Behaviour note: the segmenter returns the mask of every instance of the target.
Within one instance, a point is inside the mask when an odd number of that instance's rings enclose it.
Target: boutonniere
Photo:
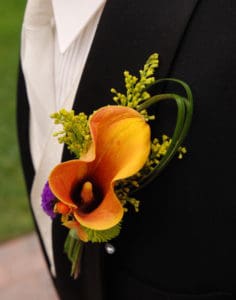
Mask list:
[[[191,91],[187,84],[179,80],[170,78],[156,80],[153,74],[158,65],[158,53],[150,56],[145,64],[143,69],[139,71],[139,78],[126,71],[124,73],[126,93],[123,94],[111,88],[115,104],[102,107],[95,111],[89,117],[82,112],[76,115],[73,110],[67,111],[63,109],[51,116],[56,124],[62,125],[62,129],[54,135],[58,137],[59,143],[64,143],[75,157],[74,159],[58,164],[51,172],[42,194],[42,207],[47,214],[53,218],[59,215],[63,226],[69,229],[64,249],[71,263],[71,274],[75,279],[80,273],[80,261],[84,243],[106,243],[119,235],[122,224],[122,220],[129,206],[133,206],[135,211],[139,211],[139,200],[135,198],[135,193],[153,180],[166,166],[173,157],[177,154],[180,159],[187,150],[181,146],[190,126],[193,108]],[[172,137],[151,132],[149,123],[155,119],[155,115],[150,115],[148,109],[159,101],[171,100],[176,101],[177,109],[176,125]],[[164,82],[174,82],[182,86],[185,96],[171,93],[152,95],[149,89]]]

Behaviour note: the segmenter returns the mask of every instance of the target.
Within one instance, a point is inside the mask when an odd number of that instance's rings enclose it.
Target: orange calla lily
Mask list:
[[[87,154],[80,158],[61,163],[54,168],[49,177],[49,185],[55,197],[70,208],[77,222],[86,227],[96,230],[104,230],[115,226],[123,217],[124,210],[114,191],[114,182],[119,179],[123,179],[133,175],[142,168],[148,157],[150,149],[150,127],[139,113],[131,108],[119,106],[107,106],[96,111],[92,116],[89,122],[90,130],[92,138],[92,145]]]

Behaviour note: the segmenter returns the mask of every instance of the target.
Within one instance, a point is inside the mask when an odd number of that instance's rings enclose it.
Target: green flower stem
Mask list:
[[[132,192],[135,192],[148,184],[158,176],[160,172],[164,169],[178,150],[182,143],[189,129],[191,122],[193,111],[193,107],[192,94],[190,89],[187,84],[186,84],[180,80],[168,78],[159,80],[154,83],[155,84],[166,81],[170,82],[171,81],[175,82],[181,85],[184,89],[186,93],[186,98],[178,95],[169,93],[165,94],[156,95],[147,100],[143,104],[138,107],[138,111],[141,111],[150,107],[158,102],[166,100],[173,100],[176,102],[178,111],[177,114],[176,126],[173,134],[172,139],[170,146],[167,151],[166,155],[162,158],[160,162],[149,174],[149,175],[144,178],[139,183],[139,187]]]
[[[67,255],[68,258],[71,262],[71,277],[72,275],[75,280],[79,275],[80,271],[80,263],[83,250],[84,243],[75,235],[74,229],[71,229],[68,234],[64,245],[64,251]]]

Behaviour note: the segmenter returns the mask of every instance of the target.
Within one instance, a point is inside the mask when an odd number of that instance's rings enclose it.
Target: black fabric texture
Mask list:
[[[81,277],[75,281],[69,278],[70,265],[62,250],[67,231],[60,223],[57,218],[53,224],[53,242],[57,273],[56,286],[61,299],[70,300],[76,299],[87,300],[145,299],[168,300],[191,299],[195,300],[232,299],[236,291],[236,242],[235,238],[236,226],[236,214],[234,172],[236,165],[236,147],[234,142],[235,124],[234,117],[236,109],[235,95],[236,61],[236,2],[231,0],[180,1],[160,0],[149,0],[144,2],[140,0],[109,0],[106,5],[86,64],[76,97],[74,106],[75,112],[83,111],[88,114],[102,105],[112,104],[110,88],[123,89],[123,78],[122,74],[125,69],[137,74],[144,61],[152,52],[160,53],[160,66],[157,73],[159,78],[170,76],[184,80],[191,86],[194,98],[194,114],[191,129],[185,143],[188,153],[181,162],[175,158],[153,183],[136,195],[141,201],[140,213],[135,214],[131,207],[125,217],[120,236],[112,242],[117,250],[114,255],[105,254],[104,245],[92,244],[86,245],[83,256]],[[175,104],[163,103],[155,107],[157,118],[152,127],[156,135],[172,132],[176,114]],[[33,174],[29,169],[24,143],[28,144],[27,125],[21,124],[27,117],[19,118],[21,146],[25,171],[29,187]],[[27,107],[25,93],[19,92],[19,102],[23,96],[25,103],[18,108]],[[62,160],[72,159],[70,153],[65,148]],[[176,86],[163,86],[163,91],[176,90]]]
[[[88,114],[102,105],[112,104],[112,96],[110,92],[110,87],[114,87],[118,89],[123,89],[123,72],[126,68],[132,72],[137,72],[146,58],[152,53],[158,50],[163,56],[163,61],[160,66],[159,73],[161,77],[167,76],[168,71],[172,62],[180,40],[197,1],[184,1],[183,9],[177,14],[175,5],[171,6],[172,12],[168,11],[169,3],[165,1],[159,1],[158,7],[155,1],[150,1],[148,6],[144,5],[142,1],[125,1],[108,1],[101,19],[83,74],[76,98],[74,108],[76,112],[83,111]],[[68,287],[73,288],[71,297],[81,292],[84,296],[88,290],[87,286],[84,281],[93,282],[94,289],[90,290],[91,294],[85,299],[104,299],[106,287],[106,280],[102,280],[101,269],[97,269],[97,264],[101,264],[101,256],[97,255],[98,260],[94,264],[94,260],[83,260],[84,264],[83,269],[90,270],[80,278],[77,283],[67,279],[69,270],[65,273],[63,268],[57,268],[58,278],[64,285],[60,292],[68,291],[63,297],[67,299],[69,290],[64,287],[68,282]],[[62,252],[65,236],[60,234],[61,226],[54,223],[53,229],[56,255],[55,256],[58,261],[57,266],[61,260]],[[178,21],[178,25],[169,22],[167,24],[165,20],[175,14]],[[94,253],[89,255],[96,256],[96,250],[102,254],[101,245],[96,245]],[[62,160],[67,160],[71,158],[70,154],[66,149]],[[162,30],[165,23],[168,28],[168,34]],[[85,257],[90,246],[88,245],[83,253]],[[64,257],[64,265],[68,264],[68,259]],[[97,272],[98,281],[94,282],[94,277]],[[88,277],[86,281],[85,278],[87,273]],[[141,24],[138,20],[142,20]]]

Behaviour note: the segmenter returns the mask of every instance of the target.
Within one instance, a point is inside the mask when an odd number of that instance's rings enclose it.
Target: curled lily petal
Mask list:
[[[105,230],[115,225],[122,219],[124,211],[122,206],[114,191],[113,187],[116,180],[128,177],[134,174],[140,170],[146,161],[150,150],[150,129],[142,116],[136,111],[130,108],[119,106],[109,106],[100,109],[94,113],[90,120],[90,127],[93,143],[93,147],[95,155],[89,155],[77,160],[73,160],[60,164],[54,168],[49,178],[50,187],[57,198],[69,206],[74,209],[74,216],[78,222],[84,226],[97,230]]]
[[[65,204],[72,208],[77,208],[77,205],[73,201],[71,197],[71,192],[76,183],[82,180],[86,176],[88,167],[86,163],[78,160],[69,160],[71,161],[64,162],[56,166],[52,171],[50,175],[48,180],[51,190],[57,199],[58,199]]]

